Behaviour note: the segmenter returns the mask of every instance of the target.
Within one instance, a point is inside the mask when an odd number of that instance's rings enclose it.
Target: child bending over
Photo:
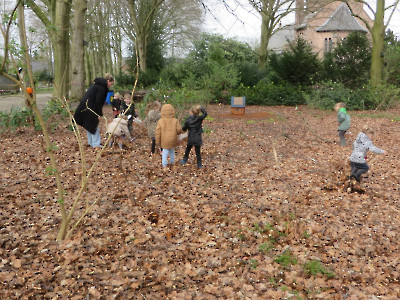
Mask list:
[[[125,115],[120,115],[116,118],[114,118],[112,122],[108,124],[107,129],[107,135],[109,135],[113,134],[113,136],[109,141],[108,147],[109,146],[110,148],[113,144],[115,140],[116,144],[118,141],[118,145],[120,149],[123,149],[123,143],[122,139],[127,138],[128,139],[132,141],[128,127],[128,122]],[[117,140],[121,139],[120,141]]]

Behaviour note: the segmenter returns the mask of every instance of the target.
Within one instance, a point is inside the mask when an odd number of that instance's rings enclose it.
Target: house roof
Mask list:
[[[338,8],[324,24],[316,29],[317,32],[340,31],[358,31],[367,32],[367,29],[360,25],[357,20],[352,14],[346,3],[342,3]]]
[[[287,25],[283,27],[272,35],[268,44],[268,49],[273,51],[280,52],[287,46],[289,42],[293,41],[295,38],[294,26],[293,24],[291,25]]]

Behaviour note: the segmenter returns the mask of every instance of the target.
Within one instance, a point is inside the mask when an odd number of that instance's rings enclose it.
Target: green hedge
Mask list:
[[[332,110],[336,102],[345,102],[347,109],[352,110],[385,109],[395,107],[398,103],[400,89],[394,86],[385,85],[375,87],[367,86],[355,89],[346,88],[342,83],[325,82],[317,85],[314,88],[307,96],[305,94],[306,102],[310,107],[327,110]]]
[[[232,91],[232,95],[237,96],[246,96],[246,104],[251,105],[263,105],[270,106],[283,105],[292,106],[296,105],[305,104],[305,99],[303,93],[299,87],[285,83],[277,84],[265,80],[261,80],[256,86],[252,87],[246,87],[242,85],[236,89]]]

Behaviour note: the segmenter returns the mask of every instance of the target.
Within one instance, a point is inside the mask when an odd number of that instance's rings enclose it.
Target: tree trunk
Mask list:
[[[130,17],[132,18],[133,26],[135,33],[135,46],[138,53],[139,59],[139,67],[142,72],[146,72],[147,68],[147,49],[148,43],[156,14],[157,11],[164,1],[165,0],[128,0],[129,6]]]
[[[48,44],[47,48],[48,54],[47,63],[49,70],[48,70],[50,75],[53,77],[53,82],[54,80],[54,71],[53,56],[54,58],[53,51],[53,50],[50,39],[49,41],[48,39]]]
[[[35,90],[30,96],[24,89],[24,94],[27,96],[27,100],[30,104],[30,106],[40,125],[43,136],[43,140],[45,144],[47,154],[49,158],[52,175],[55,179],[57,188],[57,201],[59,205],[60,210],[63,224],[68,221],[67,214],[64,203],[64,190],[60,174],[55,155],[55,151],[56,147],[51,141],[50,135],[47,126],[37,105],[36,100],[36,94]],[[27,46],[27,40],[25,28],[24,13],[24,7],[21,2],[19,12],[19,26],[24,29],[19,31],[20,35],[21,44],[26,46],[23,47],[21,52],[24,60],[26,61],[26,69],[29,79],[30,83],[33,83],[33,75],[32,71],[30,58]],[[62,240],[58,238],[62,235],[59,234],[57,240]],[[65,237],[65,234],[62,236]]]
[[[381,84],[382,80],[383,67],[384,57],[384,35],[385,27],[384,22],[385,0],[378,0],[377,3],[374,24],[371,31],[372,39],[373,47],[372,45],[371,62],[371,85],[374,86]]]
[[[85,49],[85,72],[86,76],[85,81],[85,86],[89,86],[91,81],[90,78],[92,78],[92,70],[90,66],[91,58],[91,52],[87,49]]]
[[[146,72],[147,68],[147,61],[146,63],[147,57],[147,43],[145,42],[146,38],[144,37],[139,33],[138,33],[136,37],[135,46],[137,48],[139,57],[139,65],[140,69],[142,72]]]
[[[265,16],[266,15],[262,15],[261,35],[260,39],[259,58],[259,67],[263,69],[266,67],[268,59],[268,49],[269,41],[271,37],[271,31],[269,27],[268,26],[268,21]]]
[[[282,28],[280,24],[281,24],[283,18],[290,14],[295,10],[294,5],[297,0],[248,0],[251,5],[257,10],[260,15],[262,20],[261,27],[261,32],[259,54],[259,64],[260,68],[265,68],[267,64],[268,60],[268,48],[269,42],[273,34]]]
[[[54,62],[54,83],[55,87],[53,94],[55,97],[62,98],[67,95],[67,93],[69,86],[69,33],[70,25],[69,27],[71,4],[71,0],[45,2],[47,10],[45,11],[43,7],[38,5],[34,0],[25,0],[26,2],[48,30],[48,34],[52,43]]]
[[[70,98],[76,100],[81,98],[85,90],[85,80],[84,47],[84,42],[85,24],[86,20],[85,15],[87,8],[87,0],[74,0],[74,27],[71,46],[71,94]]]
[[[26,53],[29,55],[27,40],[25,39],[24,38],[26,34],[25,22],[24,9],[24,5],[20,4],[17,9],[18,16],[19,32],[21,44],[21,49],[28,52]],[[28,62],[23,55],[21,59],[23,71],[24,74],[28,67]],[[24,78],[19,78],[22,82],[24,90],[28,86],[26,85],[30,85],[30,83],[25,83]],[[28,109],[32,109],[29,101],[25,101],[25,103]]]
[[[55,24],[57,30],[51,31],[54,36],[55,43],[53,43],[55,64],[54,69],[54,79],[55,77],[54,83],[56,87],[54,96],[59,98],[63,98],[67,96],[68,89],[69,85],[69,53],[70,49],[69,36],[69,31],[70,27],[69,22],[71,6],[69,1],[56,1],[55,18],[56,19]]]

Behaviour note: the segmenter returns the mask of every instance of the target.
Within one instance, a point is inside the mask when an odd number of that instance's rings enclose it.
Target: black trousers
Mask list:
[[[156,142],[155,137],[152,137],[151,140],[152,140],[151,149],[151,153],[154,154],[155,152],[156,146]],[[162,151],[162,148],[159,149]]]
[[[155,151],[156,145],[155,137],[153,137],[151,138],[152,142],[151,149],[151,153],[153,153],[154,155]]]
[[[128,121],[128,129],[131,134],[133,127],[132,125],[133,123],[133,118],[130,118]]]
[[[365,173],[369,170],[369,165],[368,167],[367,163],[362,163],[350,162],[351,168],[351,173],[350,177],[354,177],[359,183],[361,180],[361,175]]]
[[[195,147],[195,151],[197,159],[198,160],[196,161],[201,163],[201,154],[200,150],[201,146],[200,145],[196,145],[196,146],[193,147]],[[191,150],[193,146],[194,145],[190,145],[188,144],[185,151],[184,157],[188,158]]]

